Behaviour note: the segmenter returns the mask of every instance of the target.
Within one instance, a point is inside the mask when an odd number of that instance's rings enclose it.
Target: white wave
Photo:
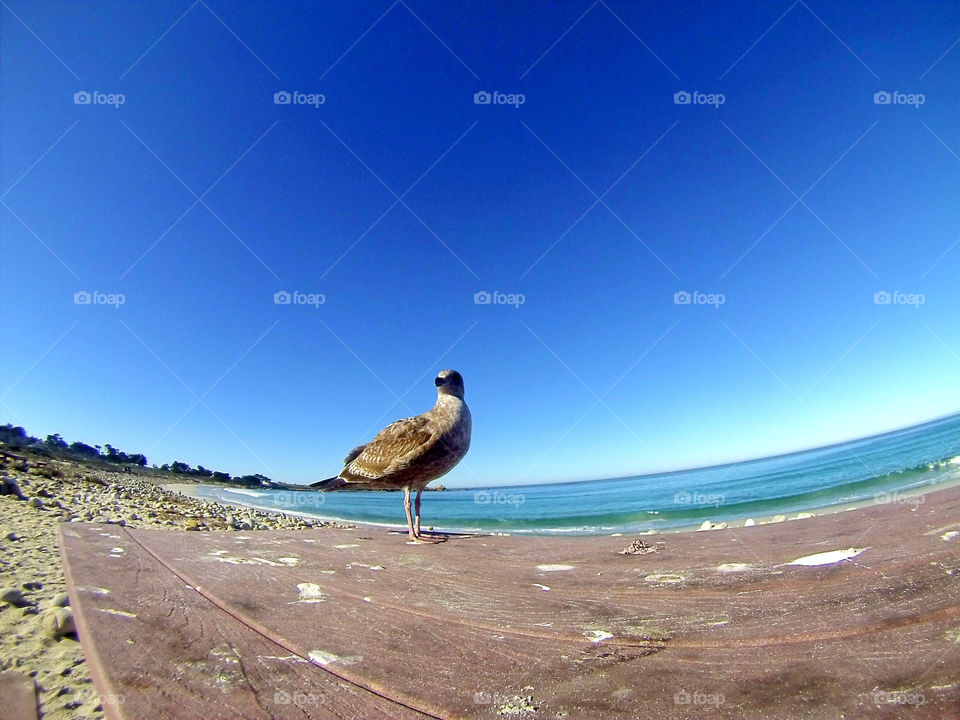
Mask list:
[[[265,491],[255,491],[243,489],[239,489],[225,488],[223,492],[246,495],[256,497],[262,497],[265,495]]]

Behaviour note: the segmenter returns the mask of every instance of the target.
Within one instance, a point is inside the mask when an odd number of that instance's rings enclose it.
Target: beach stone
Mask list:
[[[24,597],[23,593],[20,589],[11,587],[0,589],[0,601],[18,607],[22,607],[29,604],[27,600]]]
[[[42,622],[43,629],[50,637],[57,638],[75,633],[76,629],[72,612],[69,608],[63,607],[58,607],[48,611],[44,616]]]
[[[28,506],[36,508],[41,510],[44,506],[43,501],[38,497],[33,497],[28,500]]]
[[[711,529],[718,530],[726,529],[728,527],[728,523],[726,522],[721,522],[714,525],[713,525]]]
[[[774,516],[771,520],[771,522],[776,523],[783,522],[786,520],[786,516],[783,514],[779,514]]]
[[[713,525],[710,520],[705,520],[698,529],[698,531],[702,531],[709,530],[713,527]]]
[[[236,520],[234,516],[232,515],[227,515],[224,522],[228,525],[232,527],[236,525]]]
[[[0,495],[13,495],[22,500],[25,498],[16,480],[6,476],[0,479]]]
[[[22,587],[26,590],[37,590],[43,588],[43,583],[39,581],[29,581],[22,584]],[[44,549],[43,547],[39,549]]]
[[[68,594],[62,592],[55,594],[51,600],[51,606],[58,607],[67,607],[70,603]]]
[[[200,531],[200,526],[199,522],[195,519],[191,519],[186,522],[185,530],[190,531]]]
[[[93,522],[100,523],[107,523],[108,519],[106,516],[102,515],[97,515],[93,517]]]
[[[755,521],[751,518],[747,518],[744,523],[744,527],[751,527],[756,525]]]
[[[9,541],[16,541],[20,539],[20,537],[16,532],[10,531],[5,535],[5,539]]]
[[[244,521],[239,524],[239,529],[243,531],[252,530],[253,528],[252,524],[248,521]]]

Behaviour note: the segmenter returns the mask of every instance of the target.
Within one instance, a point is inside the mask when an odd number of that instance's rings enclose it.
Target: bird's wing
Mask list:
[[[349,481],[359,481],[379,479],[400,467],[431,445],[435,438],[435,432],[428,417],[422,415],[396,421],[383,430],[348,463],[340,476]]]
[[[360,445],[351,450],[350,452],[346,457],[343,462],[345,466],[349,464],[361,454],[366,447],[366,445]]]

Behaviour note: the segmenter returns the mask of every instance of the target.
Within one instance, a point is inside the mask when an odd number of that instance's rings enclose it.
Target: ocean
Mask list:
[[[890,502],[913,505],[926,501],[920,494],[931,486],[960,480],[960,414],[901,430],[821,448],[719,466],[629,477],[548,484],[424,492],[422,511],[422,526],[439,530],[523,534],[577,534],[588,535],[672,530],[698,526],[705,520],[742,524],[746,518],[760,518],[857,503]],[[198,485],[194,495],[227,503],[290,512],[310,517],[406,528],[401,492],[300,492],[260,489],[234,489],[217,485]]]

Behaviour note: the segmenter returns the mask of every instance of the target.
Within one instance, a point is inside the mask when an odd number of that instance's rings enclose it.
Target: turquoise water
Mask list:
[[[863,501],[913,503],[924,501],[915,495],[920,488],[960,479],[960,414],[918,426],[832,446],[790,454],[720,466],[649,475],[558,484],[451,490],[423,494],[423,526],[449,530],[545,534],[602,534],[683,528],[709,521],[733,521]],[[272,510],[283,510],[320,518],[406,527],[401,492],[301,492],[237,489],[200,485],[197,493],[207,498]]]

